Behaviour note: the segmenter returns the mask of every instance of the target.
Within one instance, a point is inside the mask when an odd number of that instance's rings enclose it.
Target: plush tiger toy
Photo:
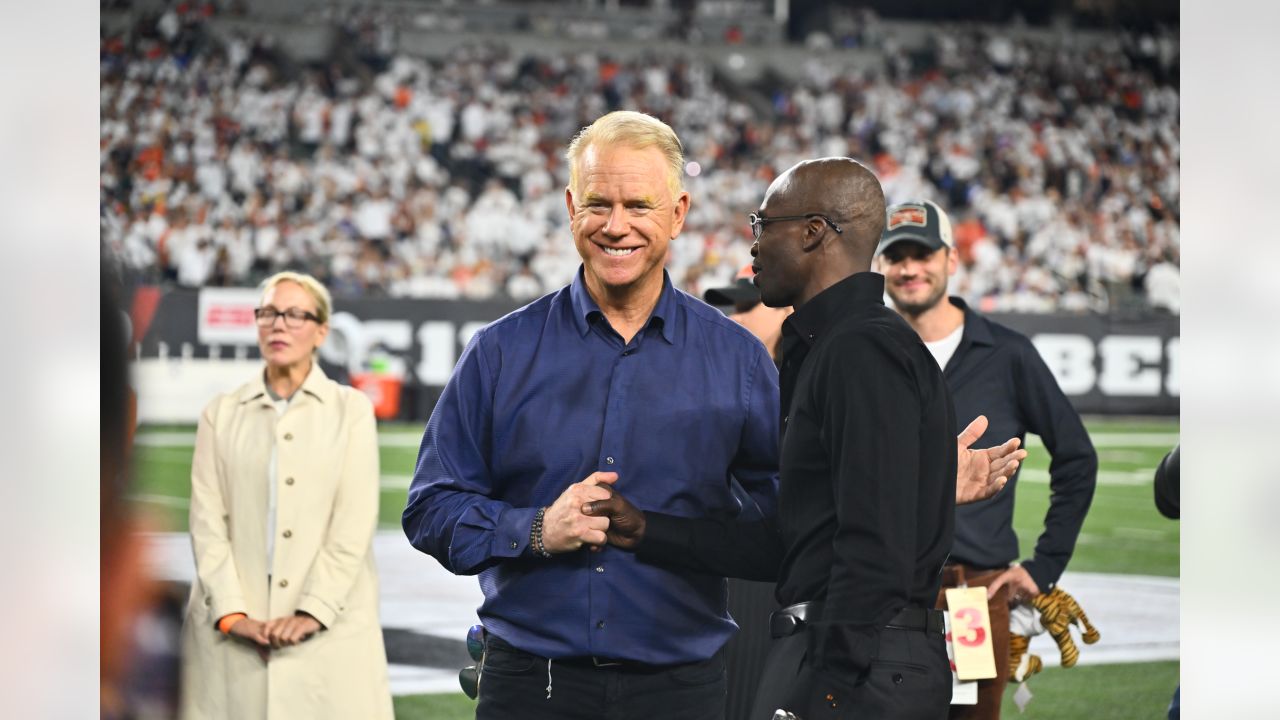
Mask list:
[[[1059,587],[1047,594],[1041,594],[1032,599],[1030,607],[1023,605],[1012,609],[1010,615],[1010,649],[1009,666],[1011,679],[1015,682],[1020,682],[1044,669],[1041,658],[1028,652],[1030,638],[1048,631],[1059,647],[1062,667],[1067,668],[1074,666],[1079,660],[1079,650],[1069,632],[1069,626],[1074,623],[1081,631],[1084,644],[1095,644],[1100,638],[1100,633],[1090,622],[1083,610],[1073,597]]]

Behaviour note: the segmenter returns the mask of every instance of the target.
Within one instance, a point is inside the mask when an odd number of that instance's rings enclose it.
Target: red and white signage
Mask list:
[[[210,345],[253,345],[257,343],[256,327],[253,313],[260,299],[259,290],[244,288],[205,288],[200,290],[198,302],[198,341]]]

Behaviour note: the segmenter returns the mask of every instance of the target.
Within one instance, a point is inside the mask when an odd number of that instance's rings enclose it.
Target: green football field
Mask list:
[[[1085,420],[1098,452],[1100,468],[1098,488],[1070,567],[1072,571],[1179,576],[1179,524],[1158,515],[1152,499],[1152,477],[1159,460],[1178,440],[1178,420],[1123,420],[1091,418]],[[1160,662],[1078,667],[1068,670],[1048,669],[1031,682],[1036,697],[1022,718],[1161,718],[1173,688],[1177,685],[1178,662]],[[185,531],[194,430],[191,426],[142,427],[135,456],[135,500],[153,516],[153,523],[174,531]],[[416,455],[421,425],[385,424],[379,429],[382,478],[381,527],[397,529]],[[1015,524],[1025,556],[1032,550],[1050,500],[1048,455],[1036,437],[1028,438],[1029,456],[1018,485]],[[473,718],[475,703],[459,695],[396,697],[397,718]],[[1006,718],[1019,716],[1011,701],[1006,702]]]

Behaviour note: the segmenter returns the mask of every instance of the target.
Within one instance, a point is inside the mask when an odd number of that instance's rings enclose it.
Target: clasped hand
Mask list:
[[[308,639],[323,628],[319,621],[306,613],[280,617],[264,622],[246,616],[235,622],[228,631],[231,636],[255,646],[264,661],[268,658],[270,651],[298,644]]]
[[[609,520],[604,517],[592,517],[582,513],[582,508],[586,503],[607,499],[611,494],[609,486],[619,478],[616,472],[596,472],[579,482],[569,486],[553,504],[546,509],[543,519],[542,544],[547,552],[553,554],[572,552],[584,546],[600,547],[605,543]]]
[[[1012,438],[1000,445],[991,448],[974,450],[969,447],[986,432],[988,420],[980,414],[957,436],[956,504],[961,505],[988,499],[1001,491],[1027,454],[1018,438]],[[584,497],[586,501],[562,509],[569,514],[581,518],[581,523],[591,531],[582,535],[582,541],[571,550],[584,544],[598,546],[605,542],[623,549],[634,549],[644,537],[646,521],[644,513],[611,488],[617,477],[616,473],[597,473],[569,490],[592,481],[590,489],[573,497]],[[557,505],[567,498],[563,494]]]

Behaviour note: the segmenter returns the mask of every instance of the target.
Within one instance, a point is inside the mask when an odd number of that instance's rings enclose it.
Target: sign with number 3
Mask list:
[[[954,662],[958,679],[963,681],[993,678],[997,676],[991,634],[986,587],[947,588],[946,597],[951,623],[952,640],[954,645]]]

